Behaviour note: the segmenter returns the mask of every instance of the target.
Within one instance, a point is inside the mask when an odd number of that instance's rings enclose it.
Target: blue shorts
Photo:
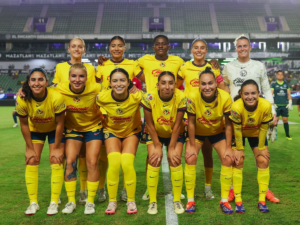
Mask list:
[[[32,143],[35,143],[44,144],[47,136],[48,136],[48,143],[51,144],[55,143],[55,130],[50,132],[45,133],[31,132],[31,135]],[[61,143],[65,143],[65,134],[64,132],[62,138]]]
[[[117,138],[121,140],[122,141],[128,137],[130,136],[124,137],[118,137],[112,133],[108,132],[107,132],[105,133],[104,134],[104,140],[106,140],[110,138]],[[135,135],[138,139],[139,141],[141,137],[141,132],[137,132],[139,133],[135,133],[129,136]]]
[[[195,135],[195,142],[198,143],[203,144],[205,139],[205,138],[209,138],[208,139],[211,144],[214,144],[222,140],[225,140],[226,138],[225,133],[221,132],[221,133],[214,135],[209,136],[205,136]],[[186,141],[187,141],[190,139],[187,137]]]
[[[90,131],[84,132],[75,131],[70,129],[65,128],[65,134],[66,140],[70,139],[77,140],[83,142],[83,141],[88,142],[94,140],[99,140],[104,141],[103,130],[103,128]]]
[[[158,135],[159,140],[161,144],[166,146],[167,147],[169,146],[171,139],[172,138],[167,138],[159,137]],[[146,134],[146,145],[153,144],[153,140],[151,139],[150,134]],[[185,139],[183,133],[179,134],[177,141],[178,142],[184,143],[185,141]]]
[[[248,137],[247,136],[248,142],[251,148],[258,147],[259,142],[259,138],[257,137]],[[236,148],[236,144],[235,140],[233,140],[232,147],[235,148]],[[246,137],[243,137],[243,146],[245,146],[245,139]],[[265,144],[265,146],[268,146],[268,142],[266,137]]]

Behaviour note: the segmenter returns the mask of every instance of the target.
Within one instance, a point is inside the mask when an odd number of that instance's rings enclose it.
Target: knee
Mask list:
[[[227,167],[231,167],[233,164],[233,160],[228,156],[226,156],[222,161],[222,165]]]
[[[27,162],[27,165],[33,165],[31,166],[35,165],[39,165],[40,163],[40,158],[37,157],[35,158],[28,159],[30,160]]]
[[[153,158],[152,158],[150,154],[148,161],[148,165],[149,164],[153,167],[160,167],[162,159],[163,159],[163,157],[159,159],[157,158],[159,157]]]
[[[256,160],[257,164],[258,167],[264,169],[268,167],[269,161],[265,158],[262,156],[258,156]]]
[[[98,169],[98,160],[92,159],[93,160],[88,160],[87,163],[87,167],[88,171],[94,171]]]
[[[283,122],[284,123],[288,123],[288,118],[282,118]]]
[[[59,162],[58,163],[59,160],[54,157],[50,157],[50,164],[58,164]]]
[[[186,158],[186,163],[189,165],[196,165],[197,163],[197,157],[194,155],[192,155],[192,156],[187,159]]]
[[[169,164],[171,167],[177,167],[181,165],[181,159],[179,160],[179,162],[177,163],[177,162],[175,162],[170,159],[168,159]],[[179,164],[178,163],[179,163]]]

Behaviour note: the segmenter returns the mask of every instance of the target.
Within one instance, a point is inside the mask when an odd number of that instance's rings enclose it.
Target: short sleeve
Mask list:
[[[180,68],[177,75],[178,79],[184,80],[185,78],[185,72],[184,71],[185,69],[184,65],[186,64],[183,64]]]
[[[55,96],[54,105],[54,111],[56,116],[60,115],[66,111],[66,107],[63,95],[60,94]]]
[[[144,55],[143,57],[142,57],[138,59],[137,58],[137,62],[140,67],[140,68],[144,69],[145,57]]]
[[[187,114],[193,116],[197,115],[196,114],[196,109],[194,99],[192,97],[188,96],[187,99]]]
[[[134,65],[133,63],[134,68],[133,72],[135,77],[137,77],[141,76],[141,75],[143,72],[137,61],[134,61]]]
[[[273,119],[273,116],[271,104],[268,104],[268,106],[265,111],[263,115],[262,124],[270,123]]]
[[[228,97],[224,105],[223,113],[226,115],[230,115],[231,108],[232,104],[232,100],[229,94]]]
[[[52,81],[53,84],[60,83],[61,81],[61,72],[59,68],[59,65],[57,65],[55,71],[54,79]]]
[[[28,116],[28,111],[27,106],[24,100],[22,100],[19,96],[16,101],[16,109],[15,107],[16,113],[17,113],[19,117],[24,118]]]
[[[97,67],[96,76],[95,74],[96,78],[96,81],[99,83],[102,79],[102,70],[103,66],[98,65]]]
[[[240,113],[237,108],[236,105],[233,104],[231,108],[230,115],[229,117],[231,121],[237,124],[241,124],[242,123],[242,119]]]
[[[186,111],[187,107],[187,100],[186,96],[182,93],[182,95],[180,92],[179,98],[180,96],[180,101],[178,106],[178,110],[176,111]]]
[[[153,99],[153,97],[151,93],[144,93],[146,94],[142,95],[142,99],[140,105],[145,109],[150,112],[152,112],[152,110],[151,103],[150,103]]]

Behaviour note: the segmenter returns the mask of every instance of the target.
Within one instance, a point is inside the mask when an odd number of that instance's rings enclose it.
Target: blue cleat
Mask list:
[[[186,208],[185,212],[190,213],[194,213],[195,211],[195,202],[189,202],[186,204]]]
[[[242,202],[236,202],[235,212],[238,213],[245,213],[245,209]]]
[[[232,214],[233,212],[232,208],[229,202],[220,202],[220,207],[224,213],[228,214]]]
[[[258,206],[257,207],[261,212],[265,213],[269,212],[269,211],[268,207],[267,207],[265,202],[261,201],[259,203],[258,201]]]

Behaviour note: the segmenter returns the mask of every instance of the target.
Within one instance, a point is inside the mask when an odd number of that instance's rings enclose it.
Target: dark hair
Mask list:
[[[129,83],[128,90],[129,90],[134,86],[133,82],[130,80],[128,72],[124,69],[122,68],[117,68],[119,67],[115,68],[112,72],[111,70],[110,77],[110,83],[111,81],[112,75],[117,72],[119,72],[123,73],[126,77],[130,84]],[[111,88],[110,84],[109,87],[110,88]]]
[[[256,86],[258,91],[259,91],[259,89],[258,85],[254,80],[250,79],[245,81],[244,81],[241,86],[240,91],[239,89],[238,96],[237,94],[234,98],[234,102],[235,101],[241,98],[241,94],[244,87],[248,85],[254,85]]]
[[[30,72],[27,76],[25,81],[22,86],[22,92],[25,93],[25,97],[24,98],[25,100],[29,100],[30,101],[33,95],[32,96],[32,91],[29,85],[30,78],[33,73],[37,71],[41,72],[45,77],[45,78],[48,82],[48,77],[46,71],[44,69],[40,68],[35,68],[30,71]]]
[[[165,75],[170,75],[174,80],[175,82],[175,76],[172,72],[168,71],[164,71],[160,73],[158,77],[158,82],[159,82],[161,78]]]
[[[201,42],[205,43],[207,49],[208,47],[207,48],[207,43],[204,39],[198,38],[196,38],[192,43],[191,45],[193,46],[195,42],[196,43],[198,41],[203,41]]]
[[[167,36],[163,35],[158,35],[154,38],[153,43],[154,45],[155,43],[158,38],[162,38],[166,39],[166,40],[169,45],[169,40]]]
[[[277,70],[279,71],[276,71],[276,75],[277,74],[280,72],[284,73],[283,74],[285,73],[281,70]]]
[[[116,36],[112,37],[109,43],[109,47],[110,46],[112,41],[117,40],[121,40],[121,41],[125,46],[125,40],[120,36]]]
[[[216,83],[216,78],[214,73],[211,68],[212,67],[207,66],[204,71],[201,72],[199,76],[199,81],[200,79],[203,74],[211,74],[213,77]],[[215,97],[216,101],[215,104],[213,108],[217,107],[218,105],[218,97],[217,99],[219,92],[217,88],[216,89],[215,93]]]

